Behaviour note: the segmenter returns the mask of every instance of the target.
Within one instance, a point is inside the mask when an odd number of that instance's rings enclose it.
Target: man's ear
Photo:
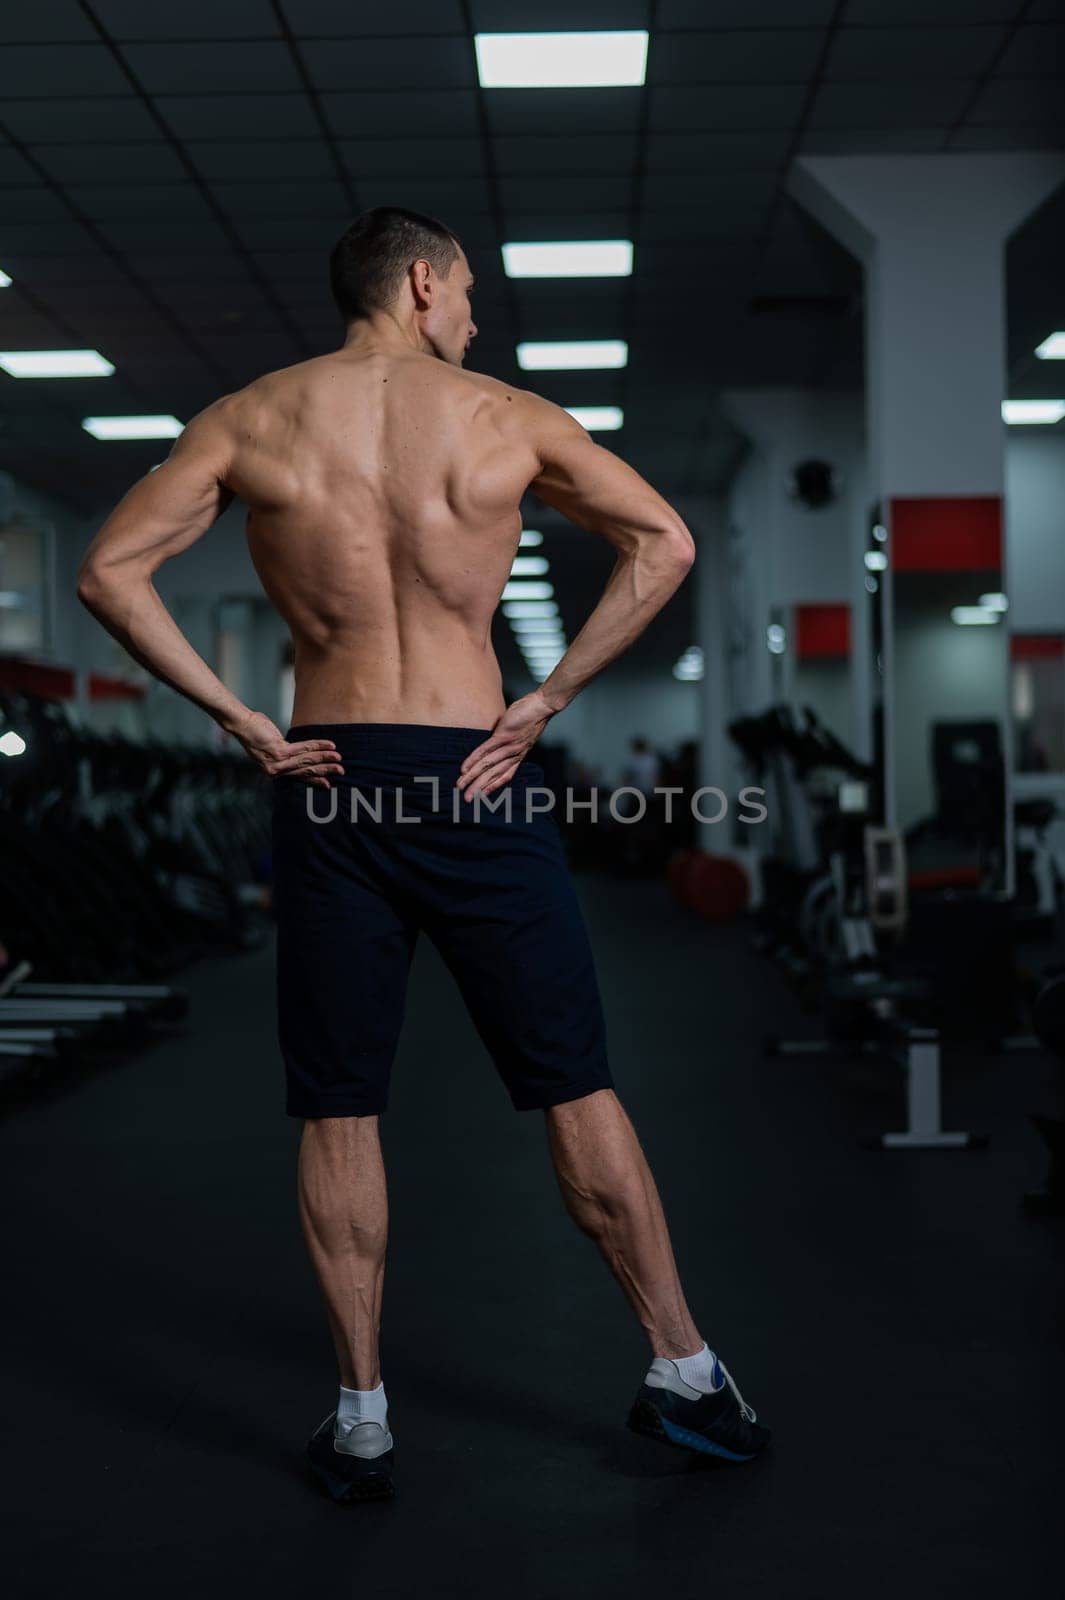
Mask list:
[[[414,262],[410,270],[410,280],[416,308],[420,310],[428,309],[432,302],[435,288],[433,270],[430,263],[422,258]]]

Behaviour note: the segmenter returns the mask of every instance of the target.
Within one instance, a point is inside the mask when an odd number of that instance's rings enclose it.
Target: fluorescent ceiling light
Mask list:
[[[510,574],[514,577],[531,577],[543,575],[549,570],[549,563],[546,557],[538,556],[517,556],[513,560]]]
[[[646,30],[614,31],[585,31],[506,33],[481,33],[474,36],[479,82],[483,88],[559,88],[641,86],[645,82],[648,35]]]
[[[506,583],[503,590],[502,599],[506,601],[548,601],[554,596],[553,584],[541,581],[512,581]]]
[[[12,281],[11,277],[0,269],[0,288],[5,288],[11,285]]]
[[[558,634],[561,629],[561,618],[554,617],[515,618],[511,620],[511,625],[514,632],[519,635],[548,634]]]
[[[554,600],[505,600],[503,604],[503,612],[509,619],[525,619],[529,618],[558,617],[558,607]]]
[[[555,242],[503,243],[502,250],[505,273],[510,278],[607,277],[623,277],[631,275],[633,264],[633,244],[627,240],[591,240],[587,241]]]
[[[114,366],[95,350],[23,350],[0,352],[0,368],[17,378],[48,377],[85,377],[108,376],[114,373]]]
[[[999,612],[980,606],[956,606],[951,611],[951,620],[955,623],[961,625],[994,625],[999,619]]]
[[[623,408],[616,406],[578,406],[564,408],[573,418],[589,431],[616,431],[622,427],[624,419]]]
[[[82,420],[82,427],[95,438],[102,440],[124,440],[176,438],[183,432],[183,426],[177,418],[171,415],[142,415],[138,416],[119,416],[87,417]]]
[[[878,550],[866,551],[864,558],[865,567],[870,571],[881,571],[886,570],[889,561],[885,552]]]
[[[0,753],[8,757],[13,757],[24,753],[26,748],[26,741],[15,730],[7,730],[0,738]]]
[[[520,536],[520,547],[530,547],[539,546],[543,541],[543,535],[540,531],[528,529],[523,529]]]
[[[628,351],[627,342],[620,340],[600,340],[596,341],[556,341],[519,343],[517,347],[518,366],[523,370],[610,370],[623,368],[627,365]]]
[[[1035,350],[1035,355],[1041,359],[1065,359],[1065,331],[1056,331],[1048,336]]]
[[[1002,418],[1008,425],[1031,424],[1055,424],[1065,415],[1065,400],[1007,400],[1002,402]]]
[[[1008,599],[1004,593],[996,592],[980,595],[978,602],[979,606],[985,609],[998,612],[1004,612],[1008,610]]]
[[[780,624],[768,624],[766,631],[767,650],[774,654],[783,654],[786,649],[786,631]]]

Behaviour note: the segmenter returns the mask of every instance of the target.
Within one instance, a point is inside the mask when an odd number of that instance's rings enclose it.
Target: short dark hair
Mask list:
[[[332,250],[329,266],[331,293],[345,323],[389,307],[398,292],[400,283],[414,261],[425,258],[442,277],[447,277],[458,255],[459,241],[446,226],[434,218],[398,207],[375,207],[360,214],[347,228]]]

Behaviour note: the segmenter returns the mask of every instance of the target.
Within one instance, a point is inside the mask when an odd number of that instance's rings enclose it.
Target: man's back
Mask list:
[[[301,762],[319,787],[328,782],[328,740],[293,749],[269,716],[246,707],[184,639],[152,586],[155,570],[206,534],[235,494],[247,503],[249,548],[263,585],[291,630],[296,651],[295,724],[424,724],[492,730],[493,739],[462,778],[484,780],[486,794],[506,781],[553,715],[636,638],[682,580],[695,549],[678,514],[634,471],[599,445],[562,408],[462,367],[476,330],[469,300],[476,281],[461,245],[441,224],[399,208],[378,208],[355,219],[330,256],[330,285],[345,324],[344,345],[333,353],[266,375],[192,418],[161,467],[133,486],[94,538],[79,569],[78,596],[138,660],[217,719],[272,776]],[[519,542],[521,498],[527,487],[578,526],[592,529],[615,547],[618,558],[597,606],[542,685],[506,707],[490,627]]]
[[[391,721],[491,727],[504,709],[501,679],[491,644],[491,624],[520,536],[519,502],[540,464],[522,422],[527,397],[501,383],[419,353],[369,348],[365,351],[342,350],[265,376],[221,404],[234,448],[225,484],[248,504],[248,546],[264,588],[293,632],[296,664],[295,722]]]

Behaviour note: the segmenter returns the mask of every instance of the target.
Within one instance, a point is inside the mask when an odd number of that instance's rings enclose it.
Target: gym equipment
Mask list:
[[[937,721],[930,728],[934,813],[906,830],[911,885],[916,888],[970,888],[990,894],[1004,881],[1003,845],[1004,791],[1005,778],[999,723],[993,719],[974,721]]]
[[[766,821],[757,831],[762,901],[755,915],[756,945],[783,966],[793,981],[813,994],[822,972],[861,952],[850,948],[854,929],[846,907],[848,889],[834,857],[851,855],[861,847],[862,829],[869,819],[872,769],[849,752],[808,706],[798,715],[789,705],[775,705],[762,714],[736,720],[727,730],[747,763],[753,781],[765,790]]]
[[[987,1143],[982,1135],[943,1128],[941,1110],[941,1052],[944,1042],[977,1040],[996,1049],[1017,1048],[1018,989],[1014,957],[1013,909],[1005,897],[974,892],[987,877],[988,803],[978,789],[995,762],[988,729],[940,725],[935,731],[940,793],[962,801],[941,804],[931,822],[911,831],[924,855],[924,868],[913,872],[908,840],[868,813],[868,772],[820,730],[810,711],[802,728],[787,707],[775,707],[759,718],[743,719],[735,737],[762,782],[771,774],[783,805],[761,873],[768,904],[760,912],[761,948],[780,960],[808,1006],[822,1014],[823,1036],[804,1040],[767,1039],[767,1053],[782,1056],[878,1054],[896,1062],[904,1075],[906,1119],[901,1131],[881,1134],[873,1142],[880,1148],[975,1148]],[[947,817],[952,818],[951,849],[965,857],[931,869],[928,846],[946,836]],[[974,893],[957,889],[960,882],[972,882]]]
[[[905,855],[899,835],[892,829],[867,829],[865,843],[864,912],[847,891],[841,857],[834,863],[840,906],[846,909],[840,920],[842,945],[852,969],[827,976],[822,997],[827,1036],[802,1040],[766,1039],[766,1054],[784,1057],[834,1056],[850,1060],[857,1052],[888,1058],[899,1067],[904,1077],[906,1120],[903,1130],[882,1133],[868,1142],[870,1147],[886,1149],[923,1148],[979,1148],[987,1144],[986,1136],[942,1128],[940,1028],[918,1020],[922,1013],[934,1012],[932,979],[926,974],[893,972],[876,959],[875,927],[898,933],[905,899]]]
[[[270,835],[270,784],[244,755],[100,735],[80,727],[64,703],[0,690],[0,730],[19,734],[23,750],[0,762],[0,1083],[4,1090],[49,1082],[48,1073],[93,1051],[137,1044],[158,1026],[179,1021],[188,1010],[188,995],[163,979],[209,948],[247,949],[264,938]]]
[[[1053,937],[1060,926],[1063,893],[1065,889],[1065,775],[1058,773],[1017,773],[1013,777],[1014,877],[1018,931],[1022,937],[1036,939]]]

